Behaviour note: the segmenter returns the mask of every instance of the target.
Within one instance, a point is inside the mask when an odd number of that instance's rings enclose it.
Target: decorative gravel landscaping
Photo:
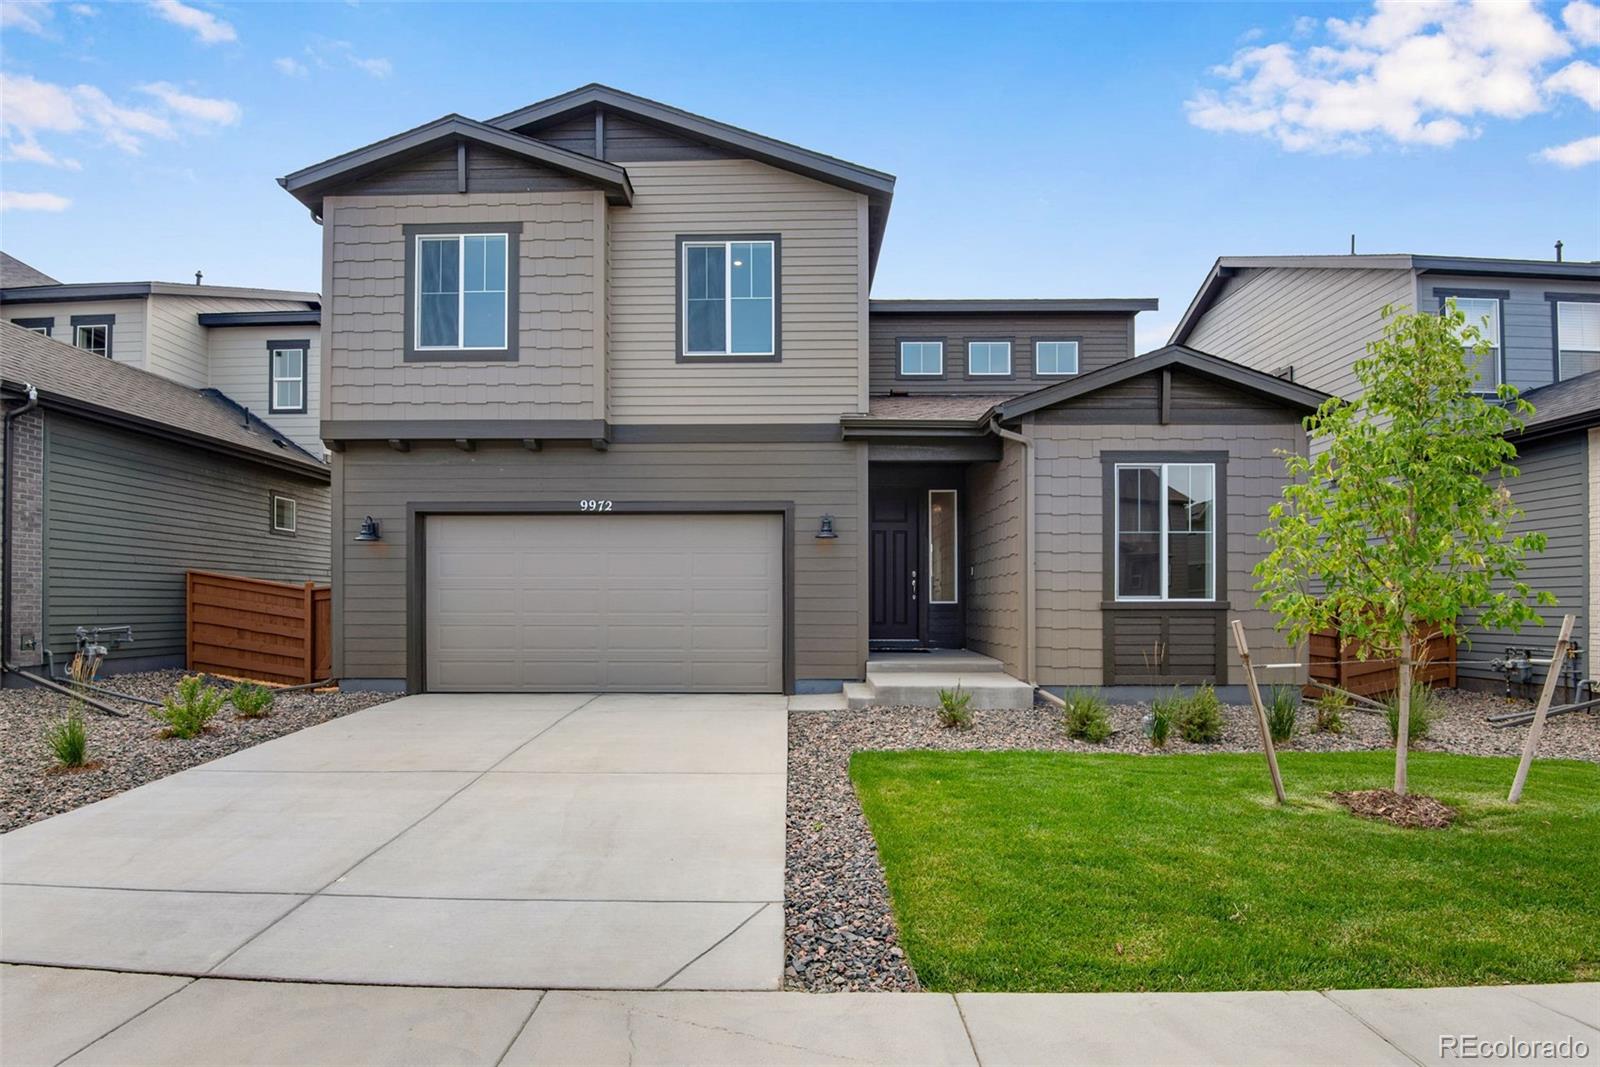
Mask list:
[[[43,738],[46,731],[64,717],[73,701],[63,695],[37,688],[0,690],[0,833],[76,808],[271,739],[393,699],[391,694],[299,691],[278,694],[269,715],[258,719],[237,719],[232,708],[225,706],[211,721],[205,733],[193,740],[160,737],[162,726],[144,706],[99,696],[95,699],[131,711],[127,718],[115,718],[87,709],[82,714],[88,737],[90,768],[68,771],[57,767]],[[106,687],[156,700],[171,692],[183,671],[164,671],[115,676],[102,682]]]
[[[789,785],[787,821],[786,936],[788,988],[812,991],[921,989],[894,922],[877,848],[848,775],[850,756],[857,751],[909,749],[1153,753],[1139,727],[1146,705],[1113,706],[1107,710],[1114,732],[1103,746],[1067,738],[1058,708],[1042,705],[1023,711],[977,711],[970,731],[940,729],[930,708],[878,708],[861,711],[790,712],[789,719]],[[1516,706],[1493,695],[1444,690],[1436,694],[1442,712],[1414,753],[1447,752],[1475,755],[1518,754],[1527,728],[1491,729],[1483,715]],[[1349,710],[1342,735],[1310,733],[1312,710],[1301,709],[1298,734],[1279,751],[1294,752],[1392,750],[1383,716]],[[1248,786],[1271,799],[1259,756],[1253,714],[1246,706],[1223,708],[1223,739],[1215,745],[1190,744],[1172,735],[1166,753],[1253,753],[1242,765]],[[1540,747],[1541,760],[1563,758],[1600,763],[1600,714],[1578,713],[1549,720]],[[1501,800],[1511,780],[1513,766],[1493,764]],[[1370,781],[1341,780],[1327,789],[1388,785],[1379,773]],[[1473,807],[1463,810],[1464,823],[1444,836],[1474,827]],[[1431,792],[1433,784],[1414,770],[1413,788]],[[1339,811],[1344,822],[1389,831],[1389,827],[1363,822]],[[1285,766],[1292,793],[1304,787]],[[1539,767],[1528,791],[1528,805],[1544,769]],[[1514,884],[1515,876],[1499,870],[1502,885]],[[1393,763],[1381,755],[1371,758],[1379,768]],[[1600,782],[1591,781],[1590,795],[1600,792]]]

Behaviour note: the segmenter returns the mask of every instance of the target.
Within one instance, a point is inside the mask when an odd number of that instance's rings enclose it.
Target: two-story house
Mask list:
[[[1330,393],[1353,398],[1359,389],[1352,369],[1368,343],[1382,337],[1384,305],[1437,312],[1451,299],[1492,345],[1490,354],[1478,361],[1478,377],[1486,393],[1505,383],[1515,386],[1537,411],[1517,436],[1519,477],[1509,487],[1526,514],[1518,530],[1542,530],[1549,536],[1547,551],[1531,560],[1524,575],[1534,589],[1555,593],[1560,607],[1544,611],[1545,624],[1514,633],[1486,630],[1463,620],[1472,649],[1457,672],[1463,686],[1494,688],[1505,683],[1486,663],[1508,647],[1530,647],[1548,654],[1565,611],[1578,616],[1574,632],[1588,675],[1593,676],[1592,620],[1600,617],[1600,398],[1600,263],[1397,255],[1222,257],[1215,262],[1170,339]]]
[[[334,454],[334,662],[346,685],[416,690],[824,691],[860,683],[873,650],[968,649],[999,660],[1017,678],[1047,686],[1241,681],[1224,648],[1225,617],[1242,614],[1256,643],[1282,647],[1247,593],[1260,525],[1283,480],[1275,449],[1304,449],[1300,419],[1324,398],[1318,391],[1181,347],[1134,359],[1133,319],[1150,299],[882,301],[869,298],[896,183],[891,175],[594,84],[483,122],[453,114],[281,178],[320,223],[323,237],[323,437]]]

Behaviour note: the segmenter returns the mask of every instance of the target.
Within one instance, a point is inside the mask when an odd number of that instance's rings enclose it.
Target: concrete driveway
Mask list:
[[[563,988],[774,989],[781,980],[786,746],[785,698],[756,696],[422,695],[397,700],[253,748],[0,837],[0,960],[201,976],[449,986]]]

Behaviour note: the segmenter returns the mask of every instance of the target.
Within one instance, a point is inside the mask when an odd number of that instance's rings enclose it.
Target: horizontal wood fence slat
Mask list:
[[[310,582],[290,583],[203,571],[187,572],[187,660],[189,669],[282,684],[305,684],[331,676],[331,588]]]
[[[1361,696],[1376,696],[1393,692],[1398,686],[1398,662],[1394,659],[1360,660],[1360,647],[1332,629],[1312,633],[1309,639],[1310,677],[1313,681],[1331,685]],[[1417,680],[1430,686],[1454,688],[1457,684],[1456,639],[1436,632],[1421,644],[1418,657],[1429,664],[1417,674]],[[1305,693],[1310,696],[1320,692],[1315,686],[1306,686]]]

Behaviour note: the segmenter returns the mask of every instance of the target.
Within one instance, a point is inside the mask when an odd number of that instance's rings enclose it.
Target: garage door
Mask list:
[[[613,514],[599,515],[430,516],[425,521],[427,688],[437,691],[638,691],[781,692],[783,688],[783,583],[781,518],[773,514]]]

